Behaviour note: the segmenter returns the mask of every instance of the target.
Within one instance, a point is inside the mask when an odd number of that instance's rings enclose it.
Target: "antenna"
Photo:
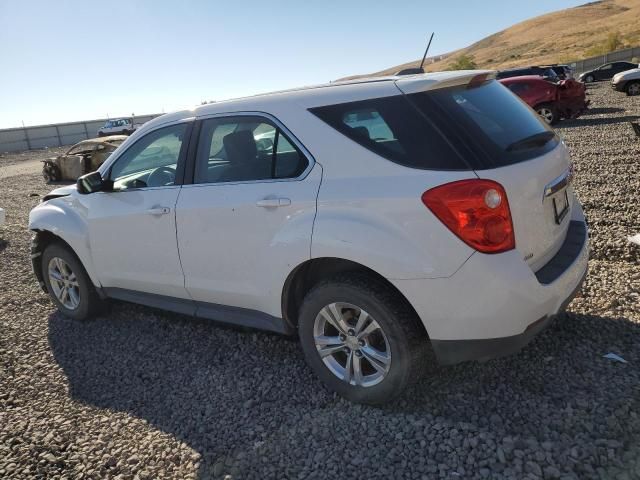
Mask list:
[[[424,71],[423,68],[424,63],[432,42],[434,35],[435,32],[432,32],[426,49],[424,54],[420,65],[420,69]]]
[[[419,67],[413,67],[401,70],[394,75],[398,75],[396,76],[407,75],[418,74],[425,73],[423,67],[434,36],[434,32],[430,36],[428,44]]]

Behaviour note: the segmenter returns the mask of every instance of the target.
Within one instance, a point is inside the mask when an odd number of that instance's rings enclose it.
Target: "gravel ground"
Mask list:
[[[380,409],[350,404],[326,391],[304,363],[298,343],[279,336],[236,329],[117,302],[108,315],[87,323],[77,323],[58,315],[45,295],[39,291],[30,271],[27,222],[28,211],[48,189],[37,172],[0,179],[0,206],[7,208],[7,224],[0,228],[0,472],[2,478],[322,478],[461,478],[640,479],[640,249],[627,243],[626,236],[640,232],[640,139],[635,139],[628,121],[640,117],[640,97],[631,98],[612,92],[606,84],[589,89],[593,109],[581,118],[558,126],[572,152],[577,168],[576,188],[588,216],[592,239],[590,273],[581,294],[562,317],[517,356],[481,363],[438,368],[397,402]],[[601,357],[609,351],[623,356],[629,363],[618,363]],[[21,155],[2,155],[0,167],[20,161]]]

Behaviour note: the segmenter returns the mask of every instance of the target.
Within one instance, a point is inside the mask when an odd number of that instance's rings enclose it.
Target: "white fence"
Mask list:
[[[107,119],[98,119],[85,121],[4,129],[0,129],[0,153],[70,145],[86,139],[96,137],[98,129],[103,126]],[[158,114],[134,116],[134,122],[142,124],[160,115]]]

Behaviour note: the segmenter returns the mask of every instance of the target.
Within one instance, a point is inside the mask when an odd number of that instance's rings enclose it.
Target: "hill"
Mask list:
[[[603,45],[610,33],[619,32],[622,42],[621,48],[640,45],[640,0],[603,0],[547,14],[524,21],[487,37],[465,48],[434,58],[427,59],[424,70],[431,71],[447,70],[449,65],[460,55],[471,55],[478,68],[501,69],[515,66],[556,63],[564,63],[599,54],[598,48]],[[420,60],[396,66],[371,74],[375,76],[391,74],[405,68],[419,66]],[[433,42],[437,42],[437,32]]]

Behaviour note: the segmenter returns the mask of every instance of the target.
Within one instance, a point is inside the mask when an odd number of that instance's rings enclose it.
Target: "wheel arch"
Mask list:
[[[30,213],[29,229],[34,233],[32,241],[31,252],[32,264],[37,277],[41,272],[41,255],[45,248],[53,242],[59,242],[65,245],[79,260],[94,286],[101,287],[93,266],[86,223],[82,218],[71,210],[58,205],[57,198],[40,205]],[[38,280],[42,283],[42,279],[38,276]]]
[[[354,273],[363,274],[376,280],[389,289],[408,306],[418,319],[418,314],[413,306],[402,292],[386,278],[374,270],[355,261],[333,257],[322,257],[308,260],[300,264],[291,271],[284,284],[282,291],[282,316],[287,325],[293,329],[297,328],[298,320],[298,312],[306,294],[320,281],[346,273]],[[428,337],[428,333],[422,321],[418,321]]]
[[[630,91],[630,87],[637,84],[640,85],[640,79],[633,79],[627,81],[624,86],[624,91],[628,94],[626,95],[631,95]]]

